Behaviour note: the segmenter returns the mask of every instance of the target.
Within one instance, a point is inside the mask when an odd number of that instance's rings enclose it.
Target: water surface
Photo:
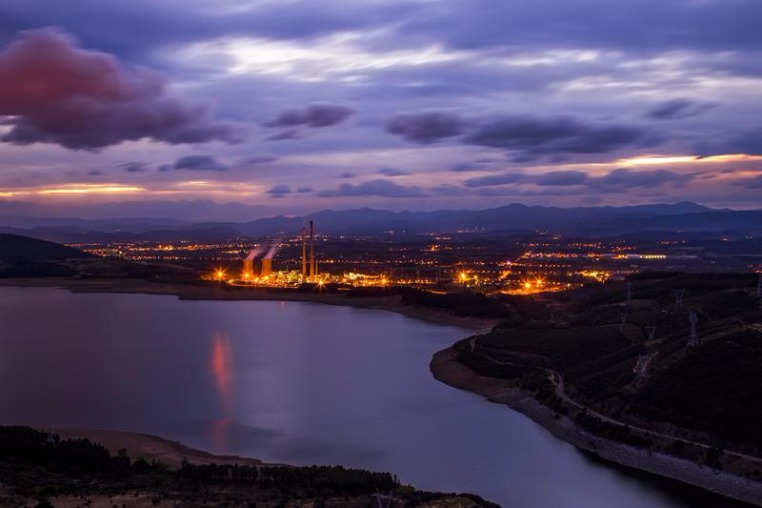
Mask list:
[[[427,367],[433,353],[468,335],[470,331],[455,327],[434,325],[383,311],[289,302],[191,302],[167,296],[104,294],[73,294],[51,288],[0,288],[0,422],[58,427],[107,428],[151,433],[216,453],[247,455],[270,461],[297,464],[339,464],[398,473],[401,479],[423,489],[473,492],[508,507],[531,508],[669,508],[697,506],[696,490],[596,463],[517,412],[434,381]],[[701,506],[730,506],[735,505],[701,493]]]

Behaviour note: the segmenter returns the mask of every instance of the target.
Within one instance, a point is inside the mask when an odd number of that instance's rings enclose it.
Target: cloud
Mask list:
[[[286,197],[284,196],[293,192],[290,187],[286,185],[280,184],[281,185],[276,185],[271,188],[267,191],[266,191],[271,197],[276,198],[281,198]]]
[[[300,137],[296,129],[289,129],[272,135],[266,138],[265,137],[265,141],[279,141],[288,140],[299,139]]]
[[[762,175],[761,175],[740,179],[733,183],[737,185],[742,186],[748,189],[758,189],[762,188]]]
[[[473,178],[465,180],[462,184],[466,187],[472,188],[494,186],[510,184],[523,182],[527,180],[527,175],[517,172],[512,172],[510,173],[506,173]]]
[[[580,171],[570,170],[564,171],[553,171],[542,174],[535,178],[534,183],[541,186],[566,186],[581,185],[587,182],[589,176],[585,173]]]
[[[189,155],[180,158],[173,164],[173,169],[178,170],[218,171],[225,171],[229,169],[229,166],[221,163],[211,156],[203,155]]]
[[[463,134],[459,141],[464,144],[502,149],[512,152],[512,161],[517,162],[530,162],[545,157],[557,162],[564,159],[569,154],[594,154],[611,152],[629,146],[652,146],[663,141],[657,134],[636,126],[613,124],[590,124],[568,116],[544,118],[529,116],[500,115],[489,119],[467,120],[455,114],[443,111],[430,111],[422,113],[400,113],[387,121],[386,128],[387,132],[399,135],[410,141],[427,144]],[[474,166],[457,166],[456,170],[469,171]]]
[[[119,168],[127,172],[133,173],[137,173],[146,172],[150,170],[148,164],[141,162],[126,162],[118,164]]]
[[[253,156],[245,158],[241,163],[242,165],[249,166],[258,165],[273,162],[279,158],[271,155],[260,155],[258,156]]]
[[[400,136],[407,140],[419,143],[428,144],[440,141],[444,139],[462,134],[466,125],[466,121],[456,114],[439,111],[431,111],[418,113],[399,113],[386,121],[386,132]]]
[[[424,197],[428,194],[417,186],[402,186],[388,180],[382,179],[377,179],[353,185],[345,182],[335,189],[327,189],[319,192],[317,196],[324,197],[340,197],[363,196],[377,196],[393,198],[409,198]]]
[[[283,112],[276,118],[265,123],[265,127],[286,127],[305,126],[315,128],[321,128],[335,125],[345,120],[350,116],[355,113],[354,109],[346,105],[326,103],[314,103],[302,108],[296,108],[287,110]]]
[[[689,118],[700,114],[712,108],[715,105],[704,103],[699,103],[686,99],[675,99],[661,103],[649,111],[646,115],[649,118],[657,120],[675,120]]]
[[[11,130],[2,137],[3,141],[16,144],[53,143],[72,149],[94,150],[128,141],[146,139],[173,144],[198,143],[216,140],[231,143],[240,142],[240,133],[234,124],[210,120],[206,106],[189,104],[167,92],[165,79],[157,73],[146,68],[125,65],[109,54],[79,48],[71,36],[56,29],[41,29],[24,32],[0,54],[0,114],[10,117]]]
[[[393,168],[382,168],[378,170],[377,169],[377,173],[385,176],[392,177],[407,176],[411,174],[410,172],[404,170]]]
[[[303,187],[298,187],[295,192],[298,193],[308,193],[312,192],[313,189],[310,187],[305,187],[307,186]]]
[[[693,175],[689,174],[679,173],[668,170],[636,171],[626,168],[620,168],[614,170],[603,176],[589,180],[590,187],[601,188],[613,187],[622,188],[647,187],[654,187],[666,184],[671,184],[676,187],[683,185],[692,179]]]
[[[345,179],[349,179],[353,178],[357,176],[355,173],[349,172],[343,172],[338,175],[338,178]]]
[[[732,133],[728,135],[717,135],[713,141],[698,143],[694,148],[695,153],[702,157],[706,157],[714,155],[735,154],[762,155],[762,128],[757,128],[738,133]]]
[[[641,146],[658,143],[660,140],[650,133],[641,128],[633,126],[604,124],[600,125],[591,125],[570,117],[540,118],[528,116],[505,116],[479,123],[462,141],[467,144],[497,148],[518,152],[522,163],[538,159],[544,156],[556,156],[568,154],[589,154],[606,153],[629,146]]]
[[[467,179],[461,184],[467,188],[475,188],[502,187],[502,192],[508,192],[508,185],[515,189],[517,184],[530,184],[542,187],[560,187],[583,186],[589,189],[608,192],[621,191],[632,188],[643,187],[657,187],[661,185],[670,184],[677,187],[681,186],[693,179],[694,175],[665,170],[637,171],[625,168],[619,168],[601,176],[593,177],[582,171],[571,170],[557,171],[552,171],[537,175],[520,172],[511,172]],[[489,192],[481,193],[481,195],[500,195],[497,191],[493,194]]]

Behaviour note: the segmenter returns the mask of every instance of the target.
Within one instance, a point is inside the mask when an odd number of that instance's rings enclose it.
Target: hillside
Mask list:
[[[22,260],[32,261],[53,260],[78,259],[88,259],[96,257],[81,250],[51,242],[23,236],[11,234],[0,234],[0,259],[4,262],[14,262]]]
[[[564,301],[549,299],[536,304],[546,310],[541,317],[524,323],[499,325],[492,332],[456,344],[457,360],[480,375],[500,379],[534,393],[535,398],[561,415],[567,416],[585,431],[630,445],[669,454],[757,480],[762,480],[762,435],[758,432],[762,415],[762,305],[756,294],[757,274],[640,274],[625,282],[576,291]],[[696,323],[696,337],[691,340],[691,315]],[[629,300],[626,284],[630,285]]]

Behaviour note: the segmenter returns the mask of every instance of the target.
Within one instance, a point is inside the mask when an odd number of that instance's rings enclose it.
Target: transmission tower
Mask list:
[[[645,327],[648,337],[648,342],[653,342],[655,339],[655,335],[657,328],[655,324],[650,324]]]
[[[760,272],[759,275],[758,281],[757,290],[756,294],[757,298],[762,298],[762,272]]]
[[[685,289],[680,289],[682,290],[673,290],[673,295],[675,298],[675,308],[678,308],[682,306],[685,293]]]
[[[378,508],[391,508],[394,498],[393,492],[390,491],[388,495],[383,495],[376,489],[375,495],[377,502]]]
[[[626,290],[626,301],[627,305],[630,305],[632,301],[632,283],[628,281],[625,286]]]
[[[690,330],[689,338],[688,342],[688,346],[694,347],[699,345],[699,340],[697,331],[698,319],[697,313],[695,311],[691,311],[689,316]]]
[[[619,314],[620,320],[620,330],[623,329],[627,321],[628,317],[628,313],[624,312]]]

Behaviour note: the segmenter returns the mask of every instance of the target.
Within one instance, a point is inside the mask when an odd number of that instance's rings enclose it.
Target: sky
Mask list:
[[[379,208],[397,210],[479,209],[514,203],[560,207],[695,202],[714,207],[762,208],[762,7],[760,0],[338,0],[130,0],[3,0],[0,4],[0,215],[104,217],[170,217],[195,220],[248,220],[275,214],[296,215],[324,209]]]

